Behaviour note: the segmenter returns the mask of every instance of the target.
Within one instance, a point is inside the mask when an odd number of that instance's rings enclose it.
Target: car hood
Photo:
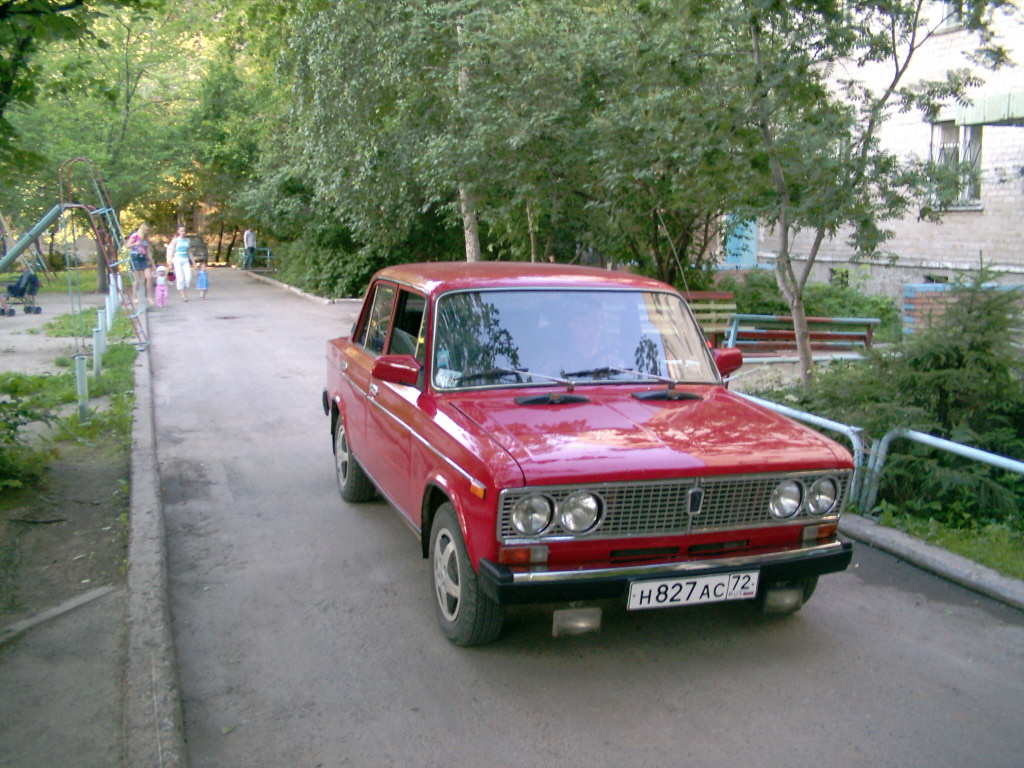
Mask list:
[[[845,468],[853,468],[849,453],[829,438],[717,386],[686,388],[700,399],[669,401],[639,400],[631,396],[637,388],[611,387],[577,388],[576,393],[586,396],[587,402],[535,405],[517,404],[516,399],[537,390],[497,390],[452,394],[448,402],[483,429],[518,462],[528,485],[669,478],[683,476]]]

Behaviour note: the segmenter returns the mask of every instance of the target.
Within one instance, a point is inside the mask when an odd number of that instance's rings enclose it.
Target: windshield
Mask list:
[[[679,297],[666,293],[639,291],[530,290],[494,290],[450,294],[439,298],[433,349],[433,384],[439,389],[504,385],[549,385],[558,381],[615,383],[666,380],[708,383],[718,381],[700,334]]]

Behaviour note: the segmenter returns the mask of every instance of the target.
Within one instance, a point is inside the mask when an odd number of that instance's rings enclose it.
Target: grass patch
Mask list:
[[[26,374],[14,372],[0,373],[0,394],[22,400],[27,407],[47,411],[61,405],[77,402],[77,390],[73,369],[66,372],[51,374]],[[134,363],[137,352],[133,345],[124,343],[111,345],[103,356],[101,375],[98,379],[90,374],[88,378],[88,390],[90,398],[121,394],[132,391],[134,383]],[[91,358],[86,367],[91,371]]]
[[[98,289],[98,276],[94,266],[90,266],[52,273],[38,273],[40,278],[39,294],[59,294],[68,292],[70,281],[74,290],[86,293],[95,293]],[[8,272],[0,274],[0,284],[16,282],[21,272]]]
[[[883,503],[879,522],[991,568],[1011,578],[1024,579],[1024,533],[1013,530],[1007,525],[995,523],[973,528],[952,527],[934,519],[924,519],[896,511],[891,505]]]
[[[96,310],[89,310],[81,313],[70,313],[56,317],[45,324],[42,329],[49,337],[82,337],[91,338],[92,330],[96,325]],[[115,318],[113,326],[108,332],[108,341],[124,340],[134,336],[134,330],[130,321],[122,313],[118,313]]]
[[[132,434],[134,396],[133,392],[123,392],[113,396],[107,409],[91,412],[85,421],[81,420],[77,412],[57,421],[57,429],[52,438],[58,441],[68,441],[88,445],[104,442],[113,437],[124,449],[129,448]]]

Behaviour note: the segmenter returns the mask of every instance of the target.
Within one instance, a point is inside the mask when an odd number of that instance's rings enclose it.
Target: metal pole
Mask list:
[[[1024,475],[1024,462],[988,452],[906,428],[896,428],[887,433],[879,442],[871,458],[868,468],[868,477],[863,489],[863,502],[860,507],[865,511],[872,509],[876,501],[881,473],[886,459],[889,445],[892,441],[898,438],[906,439],[973,460],[978,461],[1009,471]]]
[[[99,333],[99,346],[100,356],[104,355],[107,349],[107,335],[106,312],[102,310],[97,310],[97,327],[96,329]],[[96,341],[94,338],[94,349],[96,345]]]
[[[93,328],[93,376],[98,379],[101,374],[101,369],[103,353],[102,344],[102,332],[100,328]]]
[[[86,355],[82,354],[74,355],[78,401],[79,418],[83,421],[88,417],[88,386],[86,370]]]

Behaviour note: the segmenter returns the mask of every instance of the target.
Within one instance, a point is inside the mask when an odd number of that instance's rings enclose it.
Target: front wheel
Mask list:
[[[472,568],[454,509],[449,502],[438,507],[431,529],[430,561],[439,622],[442,631],[449,640],[460,647],[485,644],[495,640],[501,632],[504,618],[502,607],[482,593],[477,575]]]
[[[783,582],[773,582],[765,585],[757,601],[762,614],[766,616],[779,617],[788,616],[800,610],[813,594],[817,584],[818,576],[812,576]]]
[[[356,503],[370,501],[375,497],[375,488],[352,453],[348,441],[343,418],[339,413],[335,429],[334,448],[336,474],[341,496],[346,501]]]

